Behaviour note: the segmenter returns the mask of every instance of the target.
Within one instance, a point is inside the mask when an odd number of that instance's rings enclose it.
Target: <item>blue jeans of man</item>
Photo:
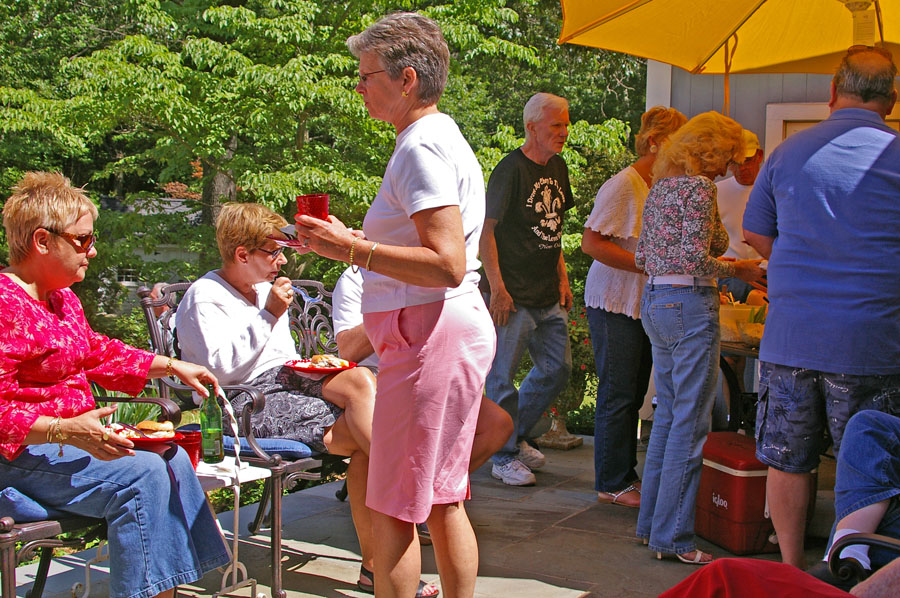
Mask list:
[[[640,321],[627,316],[597,308],[588,307],[586,311],[591,338],[598,381],[594,433],[595,489],[606,493],[618,492],[639,479],[636,471],[637,427],[639,412],[648,388],[652,366],[651,345]]]
[[[694,534],[695,505],[702,465],[702,450],[709,428],[710,414],[714,400],[719,358],[719,297],[716,287],[647,284],[642,299],[641,312],[642,322],[652,344],[657,402],[643,473],[641,505],[636,530],[637,537],[649,538],[649,547],[655,551],[680,554],[696,550]]]
[[[485,386],[487,396],[509,413],[514,423],[514,432],[503,447],[491,458],[496,465],[505,465],[517,457],[519,440],[525,438],[551,404],[567,385],[572,366],[572,360],[567,327],[567,314],[558,303],[544,308],[532,308],[515,305],[516,311],[510,313],[506,326],[495,326],[497,334],[497,350]],[[534,365],[522,382],[517,390],[513,382],[514,378],[526,348]]]
[[[888,509],[875,532],[900,540],[900,418],[876,410],[864,410],[852,416],[844,429],[844,442],[846,447],[853,447],[839,452],[837,462],[835,486],[835,503],[836,523],[848,515],[864,507],[886,500],[890,501]],[[869,556],[874,570],[899,556],[896,552],[879,549],[871,549]],[[831,539],[828,544],[830,550]]]
[[[107,519],[110,562],[109,596],[119,598],[149,598],[169,588],[199,580],[207,572],[230,561],[220,532],[186,453],[180,447],[172,460],[166,461],[155,453],[138,450],[134,456],[104,462],[73,446],[65,446],[63,458],[58,456],[58,447],[51,444],[31,445],[12,462],[0,457],[0,485],[12,487],[43,505],[66,513]]]

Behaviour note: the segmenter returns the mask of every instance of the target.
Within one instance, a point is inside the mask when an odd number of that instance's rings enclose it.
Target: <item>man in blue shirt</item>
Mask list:
[[[900,413],[900,136],[883,121],[898,99],[894,81],[898,71],[888,51],[859,46],[848,50],[831,84],[830,118],[785,140],[766,161],[756,181],[743,220],[745,240],[769,261],[768,274],[770,309],[760,350],[760,398],[757,417],[757,457],[769,466],[767,491],[769,507],[784,562],[803,568],[805,563],[803,548],[806,512],[813,486],[811,473],[817,466],[826,422],[838,454],[845,424],[852,414],[865,408]]]

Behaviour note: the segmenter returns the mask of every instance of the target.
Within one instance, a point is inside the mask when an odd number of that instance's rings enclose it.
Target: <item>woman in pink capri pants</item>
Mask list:
[[[375,585],[378,596],[406,598],[415,594],[421,567],[415,523],[429,522],[443,593],[449,597],[473,597],[478,562],[476,541],[462,502],[469,496],[468,467],[484,381],[496,347],[492,323],[477,289],[477,249],[484,217],[484,179],[478,162],[453,120],[436,109],[450,66],[448,48],[436,23],[415,13],[393,13],[347,41],[351,51],[360,61],[358,90],[371,117],[393,124],[398,136],[380,188],[364,220],[363,236],[352,232],[332,216],[327,222],[307,216],[296,217],[297,233],[317,254],[365,268],[362,307],[365,329],[380,359],[370,458],[367,504],[373,511],[373,530],[380,543],[375,555]]]

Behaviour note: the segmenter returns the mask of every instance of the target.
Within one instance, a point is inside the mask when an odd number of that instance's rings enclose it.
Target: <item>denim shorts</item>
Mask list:
[[[818,466],[820,454],[827,448],[824,435],[826,423],[833,441],[835,456],[839,452],[845,426],[851,416],[858,411],[873,409],[893,414],[900,414],[900,375],[848,375],[760,362],[759,399],[757,410],[757,459],[776,469],[789,473],[809,473]]]

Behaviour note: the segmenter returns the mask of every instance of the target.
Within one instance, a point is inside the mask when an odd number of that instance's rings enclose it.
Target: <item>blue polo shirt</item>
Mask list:
[[[809,368],[827,372],[863,375],[900,373],[900,136],[874,112],[857,108],[837,110],[825,121],[793,135],[780,144],[763,165],[750,196],[742,224],[746,230],[775,239],[768,268],[770,306],[760,351],[761,360],[788,366]]]

